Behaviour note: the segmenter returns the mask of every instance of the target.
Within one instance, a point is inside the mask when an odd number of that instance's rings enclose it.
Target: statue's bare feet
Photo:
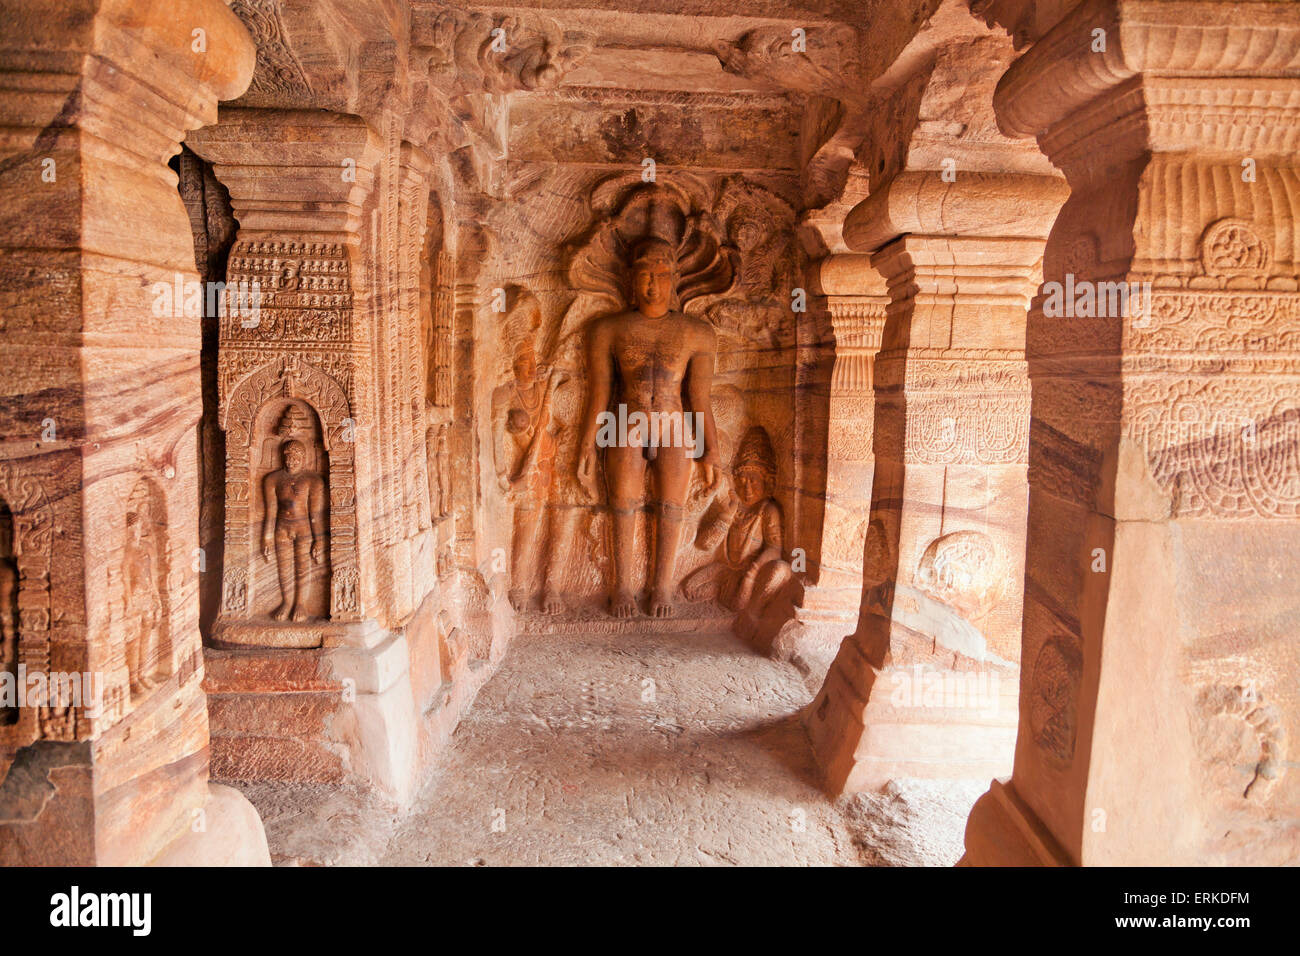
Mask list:
[[[620,592],[611,598],[610,605],[610,614],[616,618],[629,618],[635,616],[638,611],[635,596],[627,592]]]
[[[516,612],[521,612],[525,610],[527,605],[527,596],[523,589],[511,589],[508,593],[508,598],[511,605]]]
[[[303,622],[310,619],[309,613],[300,607],[295,606],[291,612],[290,619],[295,622]]]
[[[649,612],[652,617],[659,618],[667,618],[672,616],[672,606],[669,595],[655,589],[651,596],[649,608]]]
[[[550,616],[555,616],[563,613],[564,609],[564,605],[560,598],[553,594],[548,593],[543,595],[542,606],[543,613]]]
[[[285,621],[289,619],[290,613],[290,608],[287,602],[283,602],[272,612],[271,616],[274,620]]]

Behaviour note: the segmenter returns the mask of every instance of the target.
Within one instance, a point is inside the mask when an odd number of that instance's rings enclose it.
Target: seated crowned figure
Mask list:
[[[776,478],[775,456],[767,431],[758,425],[747,430],[736,454],[731,471],[734,493],[728,496],[722,511],[699,530],[696,546],[717,548],[715,559],[688,575],[682,585],[683,594],[691,601],[718,600],[727,608],[755,618],[761,616],[767,604],[793,576],[790,565],[783,557],[783,517],[781,507],[772,495]],[[725,536],[719,544],[716,536],[725,528]]]

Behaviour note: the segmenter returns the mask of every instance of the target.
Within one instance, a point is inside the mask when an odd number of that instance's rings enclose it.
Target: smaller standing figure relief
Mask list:
[[[126,624],[125,653],[131,697],[135,699],[155,686],[162,621],[162,597],[158,582],[160,558],[156,528],[147,486],[141,485],[131,495],[126,518],[126,536],[123,552],[122,577]]]
[[[17,650],[18,640],[18,602],[19,578],[13,545],[14,540],[12,523],[7,508],[0,512],[0,649],[0,670],[13,675],[16,687],[18,660]],[[9,725],[18,719],[18,707],[0,707],[0,725]]]
[[[783,556],[783,518],[780,505],[772,496],[776,479],[776,462],[769,436],[760,425],[748,429],[733,461],[732,474],[735,492],[709,510],[697,534],[696,545],[704,550],[718,548],[717,558],[688,575],[682,584],[682,592],[689,602],[717,600],[731,610],[757,618],[792,577],[793,571]]]
[[[311,564],[321,564],[325,551],[325,488],[322,476],[305,468],[307,454],[302,442],[291,438],[281,445],[283,467],[267,474],[263,480],[265,511],[262,540],[264,558],[270,560],[274,549],[282,600],[271,616],[276,620],[306,621],[310,616],[303,606]]]
[[[526,292],[506,320],[515,346],[511,355],[512,378],[493,393],[494,456],[498,485],[514,508],[509,598],[516,610],[523,610],[530,599],[540,567],[547,529],[545,519],[555,478],[557,439],[561,426],[552,418],[552,403],[555,390],[566,378],[559,369],[538,365],[533,335],[541,310],[535,298]],[[549,586],[545,588],[541,603],[546,613],[557,613],[563,608]]]
[[[437,434],[436,456],[438,480],[438,501],[437,514],[439,518],[448,516],[451,511],[451,475],[449,445],[450,425],[444,422],[439,428]]]
[[[432,519],[436,523],[448,516],[451,510],[451,479],[449,449],[449,422],[431,426],[426,430],[426,458],[429,487],[429,501]]]

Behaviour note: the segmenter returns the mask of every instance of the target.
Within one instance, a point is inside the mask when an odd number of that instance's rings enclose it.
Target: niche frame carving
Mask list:
[[[346,390],[336,379],[301,357],[290,354],[271,359],[241,379],[232,389],[222,409],[220,425],[226,434],[226,517],[224,547],[224,573],[218,639],[234,643],[281,646],[320,646],[322,625],[355,622],[362,620],[356,499],[356,428]],[[267,404],[280,399],[296,400],[308,406],[316,415],[327,469],[324,475],[328,494],[328,618],[296,623],[267,621],[253,615],[255,568],[262,555],[252,522],[263,473],[253,474],[254,441],[257,437],[257,422]],[[272,632],[305,632],[299,640],[265,637]],[[232,625],[255,625],[248,633]]]

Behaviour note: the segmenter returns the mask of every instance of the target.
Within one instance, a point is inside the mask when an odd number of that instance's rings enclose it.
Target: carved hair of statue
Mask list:
[[[634,269],[639,264],[643,262],[662,262],[666,264],[676,273],[676,255],[672,244],[663,239],[652,236],[639,241],[633,248],[629,260],[629,266]]]
[[[282,463],[285,468],[289,468],[289,455],[291,451],[296,451],[301,459],[305,461],[306,457],[306,449],[302,442],[296,439],[290,439],[283,442],[281,449]]]

